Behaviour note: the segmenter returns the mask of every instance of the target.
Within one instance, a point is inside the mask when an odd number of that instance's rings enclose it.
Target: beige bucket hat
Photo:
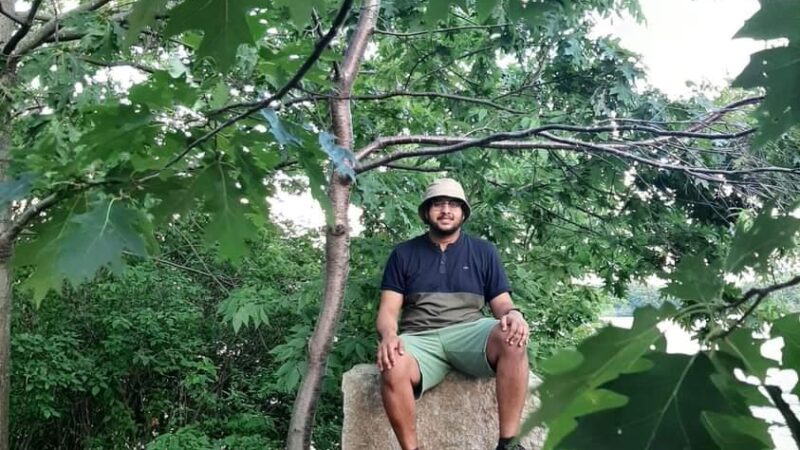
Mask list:
[[[418,209],[418,213],[423,222],[427,223],[426,214],[429,207],[429,201],[437,197],[447,197],[457,199],[463,202],[464,206],[464,220],[467,220],[471,213],[471,207],[467,199],[462,186],[458,181],[450,178],[443,178],[434,181],[428,186]]]

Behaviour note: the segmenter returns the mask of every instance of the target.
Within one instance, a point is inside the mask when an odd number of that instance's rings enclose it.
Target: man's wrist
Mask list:
[[[379,331],[378,333],[380,340],[386,339],[388,337],[398,337],[397,332],[381,332]]]
[[[510,308],[510,309],[506,311],[503,315],[504,316],[506,316],[513,312],[517,312],[523,319],[525,318],[523,313],[522,312],[519,308]]]

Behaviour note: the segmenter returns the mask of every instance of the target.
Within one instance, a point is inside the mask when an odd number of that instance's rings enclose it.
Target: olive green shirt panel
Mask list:
[[[412,333],[441,328],[446,326],[475,321],[484,317],[481,311],[485,301],[482,295],[463,292],[432,292],[428,293],[414,293],[405,297],[399,328],[401,333]]]

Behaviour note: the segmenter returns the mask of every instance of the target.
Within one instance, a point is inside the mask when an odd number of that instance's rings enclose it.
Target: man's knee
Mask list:
[[[394,387],[402,385],[413,384],[419,380],[419,374],[416,362],[407,352],[406,354],[396,356],[394,367],[385,370],[381,373],[383,385],[390,387]]]
[[[507,342],[508,336],[508,332],[503,332],[499,324],[492,330],[489,338],[489,342],[487,346],[487,355],[490,361],[495,362],[501,358],[522,361],[527,361],[527,344],[519,345],[515,343],[511,344]]]

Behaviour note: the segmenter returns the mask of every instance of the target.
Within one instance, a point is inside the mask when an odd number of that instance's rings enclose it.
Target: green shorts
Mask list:
[[[476,378],[495,376],[494,371],[487,360],[486,351],[489,335],[499,321],[491,318],[484,318],[473,322],[449,326],[438,329],[414,333],[404,334],[400,336],[405,349],[417,360],[421,375],[421,384],[415,388],[415,397],[420,398],[423,393],[440,383],[452,369]]]

